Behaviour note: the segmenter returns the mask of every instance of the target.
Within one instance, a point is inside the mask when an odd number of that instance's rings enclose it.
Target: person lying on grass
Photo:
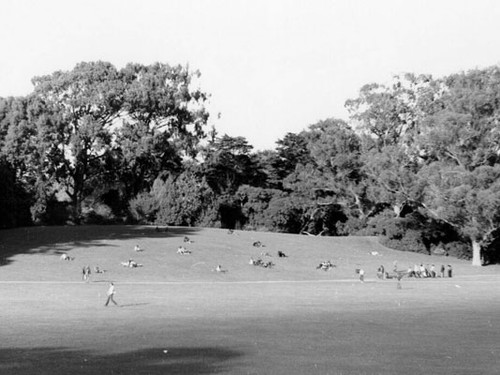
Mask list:
[[[255,260],[252,258],[251,257],[249,264],[256,266],[260,266],[264,268],[272,268],[274,265],[275,264],[271,261],[263,261],[263,260],[259,258],[256,260]]]
[[[331,261],[327,260],[329,261],[324,261],[319,264],[316,268],[316,269],[320,269],[326,271],[327,271],[337,266],[335,266]]]
[[[142,267],[143,265],[136,262],[132,259],[128,259],[130,260],[127,262],[121,262],[121,265],[125,267],[133,268]]]

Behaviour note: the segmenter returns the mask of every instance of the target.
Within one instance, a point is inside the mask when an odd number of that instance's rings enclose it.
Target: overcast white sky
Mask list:
[[[405,72],[429,73],[436,77],[474,68],[500,64],[500,0],[431,0],[427,1],[357,0],[304,1],[294,0],[178,0],[90,0],[83,1],[45,0],[0,0],[0,96],[25,95],[32,91],[30,78],[60,70],[70,70],[80,61],[109,61],[119,69],[129,62],[148,64],[159,61],[171,64],[187,64],[203,73],[202,88],[212,95],[210,108],[213,113],[221,112],[221,119],[213,117],[211,121],[222,134],[245,137],[257,149],[270,149],[288,132],[299,132],[319,120],[331,117],[348,118],[343,105],[347,99],[355,97],[363,84],[374,82],[385,83],[394,75]]]

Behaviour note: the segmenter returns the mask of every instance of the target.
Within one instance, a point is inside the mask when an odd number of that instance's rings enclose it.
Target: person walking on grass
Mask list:
[[[364,275],[365,273],[363,269],[359,269],[359,278],[362,284],[363,282],[364,284]]]
[[[107,307],[110,301],[114,303],[114,304],[118,306],[118,305],[114,299],[114,296],[116,292],[115,289],[115,287],[113,282],[111,282],[109,288],[107,292],[107,300],[105,304]]]

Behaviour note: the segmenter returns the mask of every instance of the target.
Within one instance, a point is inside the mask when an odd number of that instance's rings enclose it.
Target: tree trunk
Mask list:
[[[472,265],[475,266],[482,266],[483,264],[482,260],[481,247],[480,243],[476,240],[472,240],[472,250],[473,248],[472,257]]]

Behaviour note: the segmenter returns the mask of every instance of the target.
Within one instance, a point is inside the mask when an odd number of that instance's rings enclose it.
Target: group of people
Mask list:
[[[380,279],[396,278],[400,274],[404,274],[409,277],[420,278],[434,278],[438,277],[442,278],[446,277],[450,278],[453,277],[453,268],[450,264],[445,267],[445,265],[440,265],[439,274],[434,264],[429,265],[425,266],[424,264],[416,264],[412,267],[410,265],[406,271],[398,271],[395,266],[394,270],[394,274],[390,274],[386,272],[384,267],[382,264],[377,270],[377,277]]]
[[[417,265],[416,263],[413,267],[409,266],[408,269],[408,277],[425,278],[434,278],[439,277],[443,278],[446,277],[451,278],[453,275],[453,270],[452,266],[448,264],[446,268],[445,265],[441,265],[438,275],[434,263],[429,266],[424,266],[423,264]]]
[[[142,267],[143,265],[139,263],[138,263],[131,258],[126,262],[121,262],[122,266],[132,268]]]
[[[91,269],[89,265],[82,267],[82,280],[88,282],[90,281],[91,271]]]
[[[192,254],[191,253],[191,251],[187,249],[182,246],[179,246],[178,251],[177,249],[177,254],[186,255]]]
[[[255,260],[252,258],[250,258],[249,264],[252,265],[256,266],[260,266],[264,268],[271,268],[275,265],[274,264],[271,260],[267,261],[263,260],[260,258],[259,258]]]
[[[320,269],[324,271],[327,271],[335,267],[335,265],[329,260],[328,260],[320,263],[316,268],[316,269]]]

